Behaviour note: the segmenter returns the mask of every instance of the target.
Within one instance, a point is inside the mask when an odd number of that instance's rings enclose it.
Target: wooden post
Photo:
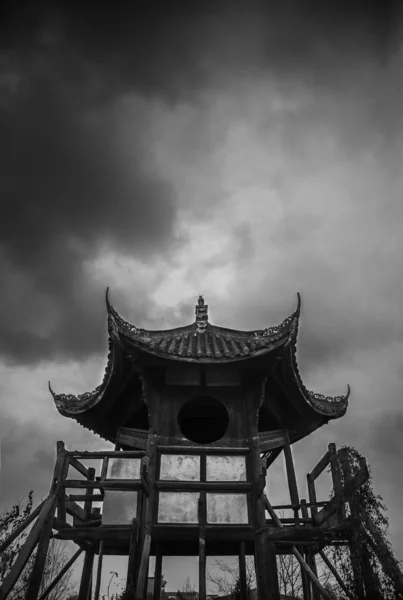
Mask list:
[[[308,489],[309,501],[312,505],[313,504],[317,502],[315,483],[310,474],[307,474],[307,485]],[[316,506],[311,506],[311,517],[314,522],[315,515],[317,514],[318,510]]]
[[[240,542],[239,547],[239,571],[240,593],[240,600],[248,600],[247,576],[246,575],[246,563],[245,546],[245,542]]]
[[[307,556],[307,563],[312,572],[317,579],[318,576],[316,560],[314,553],[310,551],[308,551]],[[311,579],[312,585],[311,590],[312,600],[321,600],[321,595],[319,590],[314,584]]]
[[[333,443],[328,444],[328,450],[331,458],[330,459],[331,472],[334,491],[334,495],[338,503],[338,517],[340,521],[346,518],[346,514],[344,500],[343,487],[338,466],[338,458],[336,449],[336,445]]]
[[[351,562],[354,579],[355,593],[358,598],[365,598],[365,593],[362,569],[362,550],[360,525],[361,521],[360,509],[354,497],[354,490],[351,490],[348,498],[347,498],[350,509],[351,519],[352,524],[350,542],[350,552]],[[344,488],[348,487],[348,483],[353,477],[351,466],[349,462],[349,457],[347,451],[339,451],[338,455],[340,459],[340,462],[344,478]]]
[[[284,447],[284,452],[286,467],[287,477],[291,502],[294,507],[295,524],[298,525],[299,521],[299,512],[298,508],[299,504],[299,498],[297,482],[293,458],[291,446],[289,440],[288,432],[285,431],[285,435],[286,443]]]
[[[142,600],[144,596],[147,577],[151,542],[151,537],[153,517],[153,513],[156,496],[155,478],[156,474],[157,444],[156,435],[149,435],[147,453],[149,458],[148,465],[148,477],[150,489],[146,502],[144,533],[144,538],[136,588],[136,599]]]
[[[311,600],[311,588],[310,581],[308,577],[306,572],[301,568],[301,576],[303,592],[303,596],[304,600]],[[300,502],[301,506],[301,511],[302,519],[304,520],[309,518],[308,511],[306,504],[306,500],[301,498]],[[306,562],[307,556],[305,553],[304,558]]]
[[[154,579],[154,589],[153,600],[160,600],[161,595],[162,573],[162,563],[163,557],[161,549],[161,545],[159,541],[156,544],[155,568]]]
[[[91,551],[86,551],[84,561],[80,585],[79,592],[78,600],[89,600],[91,591],[92,583],[93,570],[94,558],[94,553],[91,549]]]
[[[99,547],[98,555],[96,580],[94,596],[94,600],[98,600],[99,598],[100,589],[102,574],[103,552],[104,554],[104,540],[101,540]]]
[[[94,555],[93,548],[88,550],[86,550],[83,567],[78,600],[89,600],[90,594],[91,594],[93,573]],[[87,498],[84,503],[84,512],[86,521],[90,519],[92,507],[92,496],[94,492],[94,489],[90,487],[86,489],[86,494]],[[95,468],[91,467],[88,470],[88,481],[95,481]]]
[[[200,526],[199,529],[199,600],[206,600],[206,548],[204,532],[204,527]]]
[[[138,537],[138,529],[137,520],[133,518],[129,546],[129,555],[127,576],[126,585],[126,593],[134,600],[135,594],[135,587],[137,579],[138,556],[139,554],[138,550],[139,546]]]
[[[26,598],[30,600],[36,600],[38,596],[40,588],[52,531],[52,527],[55,508],[55,505],[48,513],[42,527],[34,562],[31,573],[27,591]],[[63,477],[67,474],[66,468],[67,458],[64,443],[58,440],[57,445],[57,459],[50,491],[50,494],[55,494],[59,501],[59,495],[65,496],[64,489],[60,489],[63,481]]]

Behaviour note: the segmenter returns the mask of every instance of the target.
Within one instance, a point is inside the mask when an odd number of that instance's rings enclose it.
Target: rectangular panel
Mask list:
[[[186,455],[166,454],[162,454],[160,464],[160,480],[183,481],[200,481],[200,456],[196,455]]]
[[[198,523],[198,508],[199,492],[159,492],[158,519],[158,523],[182,523],[186,524],[193,523]]]
[[[239,493],[207,493],[207,522],[210,524],[247,524],[248,522],[247,495]]]
[[[108,466],[107,470],[106,479],[129,479],[140,480],[141,459],[137,458],[108,458]]]
[[[136,518],[137,506],[137,491],[125,491],[105,490],[103,505],[102,522],[105,525],[128,525],[132,523],[133,518]]]
[[[215,456],[206,456],[206,477],[207,481],[246,481],[246,460],[245,456],[222,456],[219,455]]]

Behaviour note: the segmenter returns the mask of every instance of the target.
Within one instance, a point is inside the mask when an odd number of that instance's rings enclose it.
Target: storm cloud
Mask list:
[[[222,326],[253,329],[277,324],[294,310],[298,290],[303,298],[298,356],[305,385],[319,392],[337,394],[353,386],[348,414],[297,445],[297,464],[303,474],[319,459],[328,442],[354,443],[373,465],[374,479],[389,506],[397,550],[403,555],[399,502],[402,491],[394,484],[401,461],[399,430],[403,413],[401,403],[403,342],[401,257],[402,253],[403,67],[401,2],[313,1],[303,0],[272,2],[217,1],[133,3],[130,12],[117,3],[73,10],[66,2],[16,8],[3,20],[0,53],[0,253],[2,281],[0,323],[2,440],[4,461],[25,475],[24,484],[44,494],[55,440],[64,438],[68,446],[103,447],[103,442],[58,415],[45,388],[50,378],[57,391],[82,392],[100,382],[106,354],[105,289],[110,284],[112,301],[122,315],[138,325],[155,329],[190,323],[198,293],[205,294],[211,322]],[[24,490],[11,484],[13,469],[4,466],[2,476],[7,485],[6,502]],[[29,450],[30,464],[25,461],[24,443]]]

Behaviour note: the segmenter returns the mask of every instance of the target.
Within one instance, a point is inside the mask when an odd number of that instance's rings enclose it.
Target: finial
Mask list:
[[[204,304],[204,299],[202,295],[199,295],[198,302],[195,308],[196,320],[196,325],[198,330],[203,330],[207,328],[208,322],[208,305]]]

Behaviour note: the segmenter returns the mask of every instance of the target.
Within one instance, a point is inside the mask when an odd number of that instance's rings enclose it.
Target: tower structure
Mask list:
[[[53,530],[58,538],[74,540],[85,554],[79,600],[98,599],[103,556],[107,554],[129,555],[127,586],[128,597],[145,598],[150,556],[155,556],[154,600],[160,600],[162,557],[168,555],[195,555],[199,557],[199,599],[206,599],[206,556],[235,555],[239,557],[241,597],[246,600],[245,555],[254,555],[259,600],[278,600],[280,596],[276,568],[276,553],[293,552],[301,563],[305,578],[306,598],[310,598],[310,581],[316,590],[315,569],[310,550],[312,546],[344,535],[342,512],[338,504],[329,508],[315,499],[314,479],[335,456],[334,446],[308,477],[309,503],[300,501],[290,446],[333,419],[341,418],[347,410],[349,391],[344,396],[328,397],[307,390],[300,376],[295,355],[301,304],[299,294],[296,310],[279,325],[251,331],[224,328],[209,323],[208,307],[200,295],[193,324],[169,330],[149,331],[126,322],[112,306],[107,292],[106,300],[109,338],[109,353],[103,381],[94,391],[78,395],[52,393],[58,411],[115,445],[115,451],[67,451],[61,442],[58,447],[58,457],[45,515],[42,508],[42,522],[31,542],[32,548],[39,543],[37,556],[44,556]],[[267,470],[282,451],[285,459],[293,518],[285,530],[264,491]],[[33,574],[32,599],[39,590],[41,558],[37,558]],[[6,596],[19,569],[15,569],[7,584],[0,589],[0,600]],[[103,459],[99,474],[84,461]],[[98,557],[98,575],[92,586],[93,560]],[[81,480],[69,477],[69,469],[80,473]],[[68,523],[67,515],[73,516],[73,523]]]
[[[120,451],[146,451],[143,459],[130,456],[109,458],[103,474],[104,480],[113,479],[114,488],[104,490],[102,526],[127,526],[132,518],[136,518],[138,542],[129,577],[140,599],[144,588],[149,554],[155,554],[159,565],[163,555],[199,555],[200,577],[200,599],[205,596],[205,555],[239,555],[242,564],[245,554],[255,554],[259,598],[277,597],[278,591],[276,572],[275,546],[265,534],[266,519],[263,493],[266,464],[285,447],[288,457],[288,467],[293,505],[299,502],[293,470],[290,446],[332,419],[341,417],[347,409],[348,395],[332,398],[307,391],[300,377],[296,357],[296,345],[300,312],[300,296],[295,311],[279,325],[255,331],[240,331],[211,325],[208,316],[208,307],[200,295],[195,310],[195,321],[188,326],[162,331],[148,331],[126,322],[112,306],[107,293],[109,355],[104,380],[94,391],[77,396],[53,394],[59,412],[117,445]],[[127,531],[125,543],[115,537],[104,541],[103,552],[130,552]],[[123,482],[119,489],[119,480],[132,478],[145,482],[148,490],[127,490],[131,483]],[[155,600],[158,600],[160,572],[156,573]]]

